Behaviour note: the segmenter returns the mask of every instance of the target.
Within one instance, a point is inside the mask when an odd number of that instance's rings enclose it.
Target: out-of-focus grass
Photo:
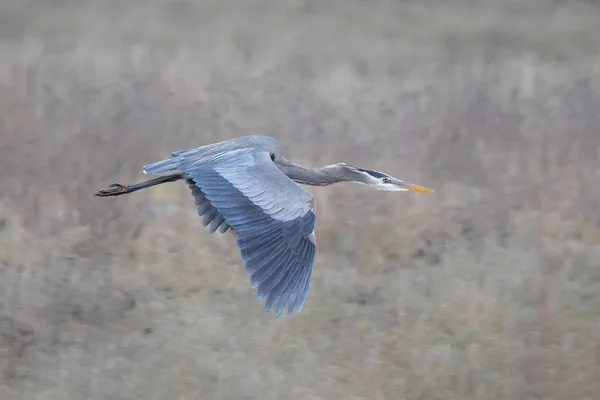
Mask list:
[[[262,1],[199,2],[141,1],[133,2],[3,2],[0,6],[0,317],[0,399],[134,399],[283,399],[592,399],[600,389],[600,187],[600,11],[586,2],[507,1],[411,2],[283,2],[277,5]],[[308,300],[301,314],[276,320],[254,298],[231,235],[210,235],[199,223],[186,185],[170,184],[124,198],[98,199],[91,194],[110,183],[141,180],[141,166],[177,150],[254,132],[275,135],[294,161],[310,166],[342,161],[380,170],[435,189],[433,195],[384,193],[347,185],[314,189],[319,205],[317,233],[319,247]]]

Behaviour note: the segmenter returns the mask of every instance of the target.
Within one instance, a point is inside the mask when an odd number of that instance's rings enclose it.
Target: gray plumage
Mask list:
[[[285,158],[276,140],[269,136],[242,136],[241,137],[200,147],[173,152],[169,158],[144,166],[144,173],[151,174],[171,173],[144,182],[132,185],[112,184],[107,189],[96,192],[97,196],[114,196],[128,193],[159,184],[184,179],[190,187],[202,223],[212,233],[218,230],[222,233],[231,230],[235,233],[244,267],[259,300],[265,299],[265,310],[269,311],[274,305],[277,317],[287,308],[288,314],[301,310],[308,292],[315,255],[316,242],[314,232],[316,213],[316,202],[312,193],[297,184],[304,184],[322,186],[344,181],[365,184],[380,190],[399,191],[411,190],[427,192],[431,190],[399,180],[381,172],[362,169],[342,163],[330,165],[320,168],[304,168],[293,163]]]

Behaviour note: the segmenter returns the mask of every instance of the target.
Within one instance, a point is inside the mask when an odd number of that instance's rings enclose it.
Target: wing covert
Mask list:
[[[209,201],[204,210],[204,225],[210,224],[211,233],[220,227],[222,231],[230,226],[235,233],[246,273],[250,276],[252,287],[257,289],[258,300],[265,299],[265,310],[269,311],[277,302],[276,315],[280,315],[287,305],[288,313],[292,314],[294,310],[300,311],[306,299],[315,255],[315,244],[314,237],[315,215],[311,207],[313,195],[290,179],[274,165],[267,151],[256,151],[246,153],[214,165],[195,168],[186,171],[189,177],[188,182],[196,199],[199,215],[201,205]]]

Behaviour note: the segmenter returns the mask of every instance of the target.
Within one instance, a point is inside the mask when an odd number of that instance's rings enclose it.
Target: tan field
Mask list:
[[[600,8],[597,1],[493,0],[423,1],[183,1],[2,1],[0,5],[0,400],[135,399],[452,400],[597,399],[600,392]],[[301,313],[277,318],[257,301],[231,234],[211,234],[203,227],[186,184],[171,183],[123,197],[103,199],[92,195],[112,182],[131,183],[143,179],[142,165],[167,157],[173,151],[249,134],[268,134],[278,139],[290,159],[307,167],[342,162],[377,170],[434,189],[434,193],[385,193],[352,183],[312,189],[317,199],[317,254],[307,301]]]

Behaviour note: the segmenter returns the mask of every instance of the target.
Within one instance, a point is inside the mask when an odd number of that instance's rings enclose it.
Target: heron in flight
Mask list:
[[[364,169],[343,163],[332,164],[321,168],[307,168],[297,165],[285,158],[277,141],[269,136],[254,135],[240,137],[199,147],[173,152],[169,158],[146,165],[142,171],[146,174],[160,174],[153,179],[130,185],[114,184],[94,194],[102,197],[123,195],[164,183],[185,180],[191,190],[202,223],[213,234],[218,228],[221,233],[231,230],[235,234],[245,271],[250,277],[252,287],[257,289],[257,300],[265,300],[264,309],[268,312],[277,303],[275,310],[278,318],[287,306],[288,315],[301,310],[307,296],[315,254],[316,240],[314,230],[317,205],[312,193],[298,184],[324,186],[340,182],[352,182],[367,185],[378,190],[432,192],[432,190],[398,179],[378,171]]]

